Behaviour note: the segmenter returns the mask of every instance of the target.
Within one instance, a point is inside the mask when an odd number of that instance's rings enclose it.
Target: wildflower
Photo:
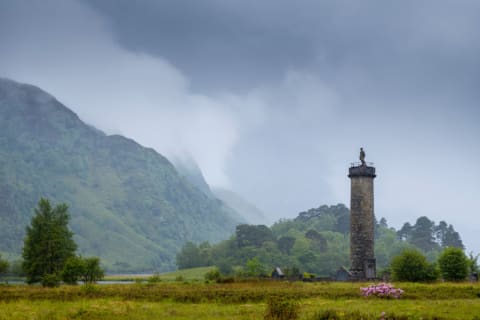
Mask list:
[[[393,285],[386,283],[379,283],[381,284],[371,285],[369,286],[364,288],[360,288],[362,295],[366,297],[371,296],[373,295],[378,297],[397,298],[397,299],[401,297],[401,296],[404,292],[402,289],[398,288],[394,288]]]

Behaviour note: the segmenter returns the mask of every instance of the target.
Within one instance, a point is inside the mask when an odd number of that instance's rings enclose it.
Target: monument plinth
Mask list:
[[[367,280],[376,278],[376,262],[374,252],[374,226],[375,222],[374,213],[374,185],[373,181],[376,176],[373,164],[364,162],[365,154],[362,148],[360,155],[361,163],[355,163],[350,166],[348,176],[351,180],[350,228],[350,261],[351,263],[350,270],[353,280]]]

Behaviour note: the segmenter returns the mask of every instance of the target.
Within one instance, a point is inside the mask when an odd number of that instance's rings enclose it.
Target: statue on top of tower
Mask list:
[[[365,154],[366,156],[364,149],[363,151],[363,147],[361,147],[360,150],[360,154],[359,158],[361,162],[362,166],[366,165],[365,158]]]

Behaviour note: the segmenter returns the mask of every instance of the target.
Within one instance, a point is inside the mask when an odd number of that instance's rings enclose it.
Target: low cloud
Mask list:
[[[216,97],[193,93],[189,90],[189,79],[162,57],[127,51],[116,44],[102,18],[88,7],[77,2],[68,1],[20,2],[3,13],[12,18],[0,22],[2,28],[0,54],[0,68],[2,76],[37,85],[55,96],[68,107],[73,109],[85,121],[111,134],[116,133],[125,135],[168,156],[193,156],[203,169],[208,180],[215,185],[228,186],[230,182],[225,172],[225,164],[237,139],[242,125],[248,127],[250,118],[255,123],[261,121],[261,103],[247,96],[243,97],[225,93]],[[252,118],[251,112],[257,113]]]

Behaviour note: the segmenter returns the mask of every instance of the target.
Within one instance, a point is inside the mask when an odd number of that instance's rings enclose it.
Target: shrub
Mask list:
[[[293,320],[298,319],[299,305],[297,301],[285,297],[277,296],[273,296],[268,299],[267,304],[267,309],[264,318],[266,320]]]
[[[450,281],[458,281],[465,280],[468,274],[469,264],[468,259],[462,250],[458,248],[452,247],[448,247],[441,253],[438,262],[440,269],[441,274],[444,279]]]
[[[399,255],[393,258],[391,264],[391,268],[393,279],[400,281],[409,281],[413,282],[424,281],[432,281],[436,279],[435,266],[430,265],[427,261],[424,255],[417,250],[413,249],[406,249]]]
[[[77,284],[78,281],[82,276],[85,272],[85,268],[86,268],[84,260],[80,257],[75,256],[67,259],[63,268],[61,275],[63,281],[68,284]]]
[[[157,272],[156,272],[151,276],[147,280],[149,284],[153,284],[158,283],[162,281],[159,273]]]
[[[427,264],[427,265],[424,282],[425,281],[433,281],[437,280],[440,276],[440,271],[437,264],[436,263]]]
[[[41,283],[43,287],[55,287],[59,286],[60,280],[59,276],[56,274],[46,274],[41,277]]]
[[[218,268],[214,268],[214,269],[208,272],[204,275],[205,280],[209,281],[213,281],[218,282],[219,279],[221,279],[221,275],[219,270]]]

